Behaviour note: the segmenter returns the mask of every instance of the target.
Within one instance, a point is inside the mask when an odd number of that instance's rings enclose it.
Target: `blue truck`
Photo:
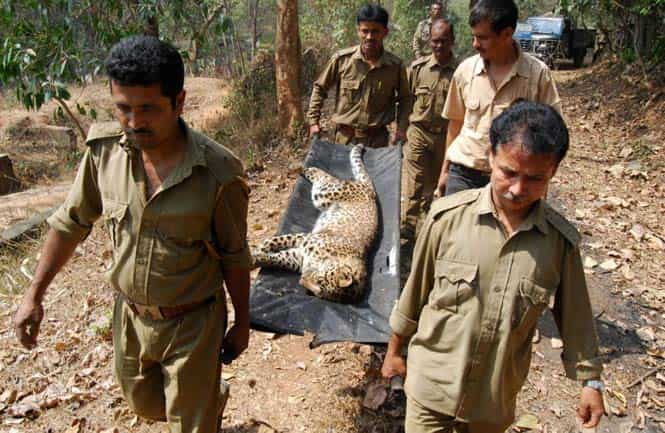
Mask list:
[[[595,29],[576,28],[573,21],[570,17],[558,16],[530,16],[526,21],[518,23],[513,37],[520,45],[523,51],[527,52],[537,57],[547,64],[550,68],[555,69],[561,60],[570,59],[576,68],[582,67],[588,48],[594,48],[596,33]]]

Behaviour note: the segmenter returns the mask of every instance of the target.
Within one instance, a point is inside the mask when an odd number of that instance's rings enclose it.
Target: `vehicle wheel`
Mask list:
[[[586,54],[586,49],[581,48],[583,49],[577,49],[573,51],[573,63],[575,68],[579,68],[583,66],[584,61]]]

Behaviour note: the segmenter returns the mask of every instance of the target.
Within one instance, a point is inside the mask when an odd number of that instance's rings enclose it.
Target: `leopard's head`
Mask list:
[[[350,303],[358,302],[363,296],[367,278],[364,266],[360,266],[331,260],[319,269],[302,274],[300,284],[319,297],[337,302]]]

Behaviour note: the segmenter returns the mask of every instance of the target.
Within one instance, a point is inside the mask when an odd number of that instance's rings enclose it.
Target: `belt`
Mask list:
[[[152,320],[168,320],[173,319],[195,310],[215,300],[215,295],[198,302],[176,306],[169,307],[165,306],[156,306],[133,303],[124,296],[121,295],[124,301],[135,314],[143,318],[146,318]]]
[[[354,128],[353,126],[342,124],[337,124],[336,126],[338,132],[347,137],[364,138],[368,137],[371,138],[386,133],[386,125],[376,127],[360,128]]]
[[[458,163],[451,162],[450,167],[454,166],[457,171],[470,176],[482,176],[487,177],[489,178],[491,173],[489,172],[485,172],[474,168],[468,167]]]
[[[429,133],[434,134],[440,134],[447,130],[447,126],[431,126],[425,125],[421,123],[415,123],[416,126]]]

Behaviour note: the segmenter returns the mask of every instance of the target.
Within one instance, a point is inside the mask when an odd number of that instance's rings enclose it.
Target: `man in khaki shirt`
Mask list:
[[[436,20],[444,17],[446,13],[442,3],[438,1],[434,1],[430,6],[428,18],[419,22],[413,37],[412,47],[413,49],[415,59],[417,60],[422,57],[427,56],[432,53],[430,45],[432,23]]]
[[[335,142],[342,144],[361,143],[371,147],[381,147],[389,144],[389,134],[386,126],[393,121],[397,122],[395,140],[404,140],[411,100],[407,82],[405,68],[400,59],[383,48],[383,39],[388,35],[388,14],[385,9],[378,5],[368,4],[360,8],[357,17],[357,28],[360,45],[339,51],[332,58],[319,77],[314,83],[307,116],[310,127],[310,135],[320,134],[321,110],[329,89],[335,88],[336,96],[336,105],[332,120],[335,125]]]
[[[34,278],[15,316],[16,332],[22,344],[29,348],[34,347],[43,315],[42,301],[50,281],[67,261],[77,245],[87,237],[95,221],[101,217],[109,230],[113,257],[106,276],[117,293],[113,316],[113,336],[115,371],[122,392],[131,408],[140,416],[168,422],[171,432],[217,433],[221,417],[220,358],[229,363],[247,347],[249,332],[248,298],[250,258],[246,239],[248,191],[241,163],[230,151],[203,135],[188,128],[181,118],[185,98],[183,61],[176,49],[154,37],[141,36],[124,39],[113,47],[105,63],[118,123],[91,126],[86,143],[87,148],[70,192],[63,205],[48,220],[50,228]],[[235,323],[226,335],[226,307],[223,283],[231,296],[235,312]]]
[[[452,51],[454,40],[454,31],[452,25],[446,19],[436,19],[432,24],[431,44],[432,54],[414,61],[408,71],[409,89],[415,97],[412,113],[409,118],[410,123],[407,133],[407,144],[404,149],[403,178],[403,188],[404,204],[402,208],[402,238],[409,240],[415,238],[418,223],[429,208],[444,158],[445,149],[443,145],[447,123],[440,115],[445,101],[447,91],[454,69]]]
[[[603,413],[601,371],[597,341],[579,248],[580,236],[573,226],[540,198],[568,149],[568,131],[560,115],[550,106],[527,101],[516,103],[495,119],[491,127],[490,184],[480,189],[467,190],[435,201],[416,243],[410,276],[389,320],[393,330],[382,369],[383,377],[406,376],[405,389],[407,396],[406,433],[444,432],[474,432],[491,433],[504,431],[514,419],[516,397],[527,376],[532,352],[532,340],[539,317],[547,307],[551,309],[564,344],[562,358],[567,376],[584,382],[577,414],[587,428],[595,427]],[[408,365],[401,354],[402,345],[409,342]]]
[[[560,99],[554,82],[546,65],[539,60],[522,51],[512,37],[517,22],[518,10],[513,0],[479,0],[471,11],[469,21],[472,31],[474,48],[479,53],[462,62],[456,70],[452,80],[442,115],[449,120],[446,142],[446,159],[442,168],[438,184],[438,193],[448,195],[464,189],[481,187],[489,181],[489,138],[488,133],[492,120],[518,98],[549,104],[560,112]]]

